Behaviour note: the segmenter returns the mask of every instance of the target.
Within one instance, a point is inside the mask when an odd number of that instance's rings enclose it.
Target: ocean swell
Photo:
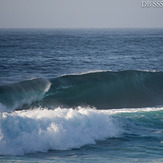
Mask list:
[[[156,72],[134,71],[126,71],[114,72],[108,71],[106,72],[97,72],[78,75],[68,75],[53,79],[50,80],[52,84],[50,90],[46,93],[46,97],[42,100],[42,104],[49,106],[54,106],[58,107],[59,106],[70,107],[83,106],[87,105],[95,107],[98,109],[121,108],[129,108],[146,107],[158,105],[163,105],[163,72]]]
[[[13,110],[18,109],[26,109],[34,107],[45,107],[50,109],[58,107],[74,108],[80,106],[88,107],[86,106],[94,107],[98,109],[128,108],[149,107],[163,105],[163,72],[155,72],[135,71],[129,70],[131,71],[125,71],[113,72],[109,71],[101,72],[96,72],[74,75],[67,75],[47,80],[45,79],[36,79],[24,81],[17,83],[8,85],[4,85],[0,86],[0,107],[1,111]]]

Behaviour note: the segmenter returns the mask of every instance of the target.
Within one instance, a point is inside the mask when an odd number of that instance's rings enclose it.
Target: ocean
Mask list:
[[[159,163],[163,162],[163,29],[0,29],[0,162],[66,162],[109,162],[113,163],[142,162],[148,162]]]

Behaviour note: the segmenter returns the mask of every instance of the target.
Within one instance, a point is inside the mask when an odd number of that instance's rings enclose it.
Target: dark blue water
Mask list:
[[[71,30],[73,29],[65,30],[27,30],[23,29],[19,30],[4,30],[0,29],[0,65],[1,83],[5,84],[7,82],[21,81],[22,79],[26,79],[38,77],[42,77],[51,78],[65,74],[77,73],[100,70],[109,70],[113,71],[128,70],[148,70],[163,71],[162,59],[163,45],[163,30],[140,29],[134,30],[129,29],[111,30],[90,30]]]
[[[163,99],[163,29],[51,29],[1,29],[0,32],[0,134],[0,162],[15,162],[19,161],[26,162],[136,162],[163,162]]]

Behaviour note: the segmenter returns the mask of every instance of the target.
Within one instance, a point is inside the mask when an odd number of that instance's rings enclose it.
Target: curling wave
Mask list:
[[[124,107],[128,108],[145,107],[159,105],[163,105],[163,72],[155,72],[133,71],[128,71],[112,72],[108,71],[106,72],[98,72],[90,73],[79,75],[70,75],[64,76],[57,78],[51,80],[52,85],[42,102],[46,105],[73,107],[86,105],[93,106],[99,109],[118,108],[124,108]]]
[[[25,105],[29,105],[36,101],[40,101],[44,96],[47,91],[49,90],[50,86],[51,85],[49,81],[45,79],[32,79],[34,80],[21,81],[23,82],[15,83],[13,84],[0,86],[0,111],[8,111],[18,109]]]
[[[49,81],[45,79],[37,79],[25,81],[9,85],[0,86],[0,104],[1,111],[4,106],[11,110],[18,109],[24,109],[27,104],[29,105],[49,108],[64,107],[68,108],[69,107],[74,108],[78,106],[88,106],[95,107],[98,109],[123,108],[151,107],[154,106],[163,105],[163,72],[155,72],[135,71],[127,71],[113,72],[109,71],[103,72],[97,72],[75,75],[67,75],[51,79]],[[28,107],[31,108],[31,106]]]

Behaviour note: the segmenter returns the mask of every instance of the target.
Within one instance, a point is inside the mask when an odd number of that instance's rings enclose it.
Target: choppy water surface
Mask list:
[[[43,29],[17,29],[11,30],[1,29],[0,32],[0,138],[0,162],[75,162],[163,162],[162,152],[163,154],[163,96],[163,30],[159,29],[87,29],[83,30],[79,29]]]

